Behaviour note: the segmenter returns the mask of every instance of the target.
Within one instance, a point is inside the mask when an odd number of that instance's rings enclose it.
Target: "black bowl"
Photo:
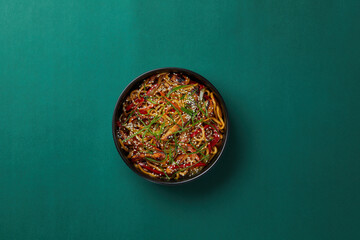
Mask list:
[[[143,178],[151,182],[159,184],[170,185],[174,185],[188,182],[197,179],[211,169],[220,157],[225,147],[227,141],[229,128],[228,123],[228,115],[224,100],[223,99],[220,94],[214,86],[206,79],[200,75],[196,73],[186,69],[170,67],[168,68],[161,68],[149,71],[141,75],[136,78],[127,86],[118,99],[115,108],[113,115],[112,126],[112,131],[113,137],[117,150],[122,158],[129,168],[133,170],[137,174]],[[185,74],[190,77],[191,80],[198,82],[204,85],[210,89],[215,95],[222,109],[225,124],[226,124],[224,136],[222,143],[218,150],[217,154],[213,157],[210,163],[198,174],[191,177],[179,179],[180,180],[165,180],[153,178],[137,170],[131,161],[126,157],[127,155],[126,151],[122,149],[117,137],[116,130],[117,126],[116,124],[122,112],[122,105],[126,98],[132,90],[136,89],[144,80],[151,76],[163,72],[180,72]]]

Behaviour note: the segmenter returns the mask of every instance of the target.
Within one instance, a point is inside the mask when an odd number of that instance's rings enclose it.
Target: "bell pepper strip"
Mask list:
[[[204,94],[203,97],[205,100],[209,100],[211,98],[206,94]]]
[[[205,86],[201,84],[199,84],[199,90],[203,89]]]
[[[202,162],[199,162],[193,165],[192,166],[192,167],[195,167],[206,166],[206,164]],[[190,167],[191,165],[190,163],[189,165]],[[188,166],[183,166],[186,167]],[[187,164],[186,163],[186,165],[187,165]]]
[[[198,83],[192,80],[190,80],[188,84],[191,85],[193,85],[198,84]]]
[[[147,169],[149,172],[154,173],[160,175],[164,175],[164,173],[157,170],[153,168],[142,163],[139,163],[139,165],[143,168]]]
[[[148,112],[147,111],[143,109],[139,109],[138,112],[141,114],[148,114]]]
[[[215,136],[214,134],[214,139],[210,142],[208,146],[210,152],[212,148],[219,142],[220,138],[218,134],[216,134]]]
[[[195,136],[201,132],[201,129],[200,128],[190,134],[190,137],[194,137]]]
[[[154,90],[154,89],[158,87],[158,84],[155,84],[146,92],[146,96],[149,96],[153,94]]]
[[[134,106],[134,103],[132,103],[128,105],[125,109],[126,111],[130,111]]]
[[[171,112],[175,112],[175,109],[171,108],[168,108],[166,111],[166,113]]]
[[[140,104],[144,102],[144,98],[140,98],[142,99],[137,99],[132,103],[128,105],[125,109],[127,111],[129,111],[135,107],[135,103],[137,104],[136,106],[142,105]]]
[[[150,105],[146,107],[139,109],[138,110],[139,113],[144,114],[148,114],[148,111],[146,110],[153,108],[154,107],[153,103],[152,105]]]
[[[137,108],[143,103],[145,99],[143,98],[141,98],[138,102],[138,103],[136,107]]]
[[[219,133],[218,135],[218,130],[215,128],[209,125],[205,125],[204,128],[205,129],[212,128],[214,132],[213,136],[214,138],[209,142],[208,147],[208,148],[211,153],[211,149],[219,142],[220,138]]]
[[[139,112],[141,111],[137,108],[144,102],[144,100],[146,99],[142,98],[138,101],[138,102],[135,108],[134,109],[135,113],[136,111]],[[141,114],[148,114],[146,113],[148,112],[144,113],[144,112],[143,110]]]
[[[121,127],[121,125],[120,121],[116,121],[117,126],[120,127]]]

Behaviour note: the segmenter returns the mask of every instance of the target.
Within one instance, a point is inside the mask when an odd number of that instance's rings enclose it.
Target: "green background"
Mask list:
[[[360,5],[359,1],[303,0],[184,1],[54,0],[0,0],[0,194],[0,239],[190,239],[360,239]],[[230,136],[223,157],[211,171],[193,183],[172,187],[160,186],[144,181],[127,168],[116,151],[111,134],[112,113],[117,99],[124,88],[133,78],[151,69],[170,66],[188,68],[208,78],[223,95],[230,114]]]

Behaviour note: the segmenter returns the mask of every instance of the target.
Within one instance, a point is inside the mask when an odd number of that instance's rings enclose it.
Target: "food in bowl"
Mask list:
[[[121,146],[127,153],[127,157],[139,171],[154,178],[166,180],[177,180],[199,174],[211,161],[218,151],[218,147],[222,144],[226,127],[221,106],[211,90],[183,73],[175,72],[163,72],[149,77],[142,82],[139,87],[131,92],[122,104],[122,112],[117,122],[117,138]]]

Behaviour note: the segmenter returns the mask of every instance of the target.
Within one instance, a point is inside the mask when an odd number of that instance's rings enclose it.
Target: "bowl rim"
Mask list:
[[[222,155],[224,150],[227,143],[229,132],[229,127],[228,114],[225,102],[219,92],[213,84],[208,80],[204,77],[197,73],[190,70],[184,68],[172,67],[162,67],[164,68],[159,68],[148,71],[138,76],[131,81],[124,89],[118,98],[115,107],[113,114],[112,121],[112,133],[114,142],[117,150],[120,156],[127,166],[134,172],[139,176],[148,181],[154,183],[162,185],[177,185],[185,183],[191,182],[199,178],[209,171],[217,163],[219,159]],[[189,178],[177,181],[164,181],[154,178],[149,177],[141,173],[134,166],[127,158],[124,153],[118,141],[116,133],[116,122],[118,121],[117,116],[118,110],[125,98],[135,86],[139,84],[149,76],[156,74],[161,72],[181,72],[189,75],[196,76],[194,80],[198,82],[202,82],[214,92],[218,101],[222,108],[224,119],[226,125],[225,134],[221,148],[216,158],[211,161],[204,170],[197,174]]]

